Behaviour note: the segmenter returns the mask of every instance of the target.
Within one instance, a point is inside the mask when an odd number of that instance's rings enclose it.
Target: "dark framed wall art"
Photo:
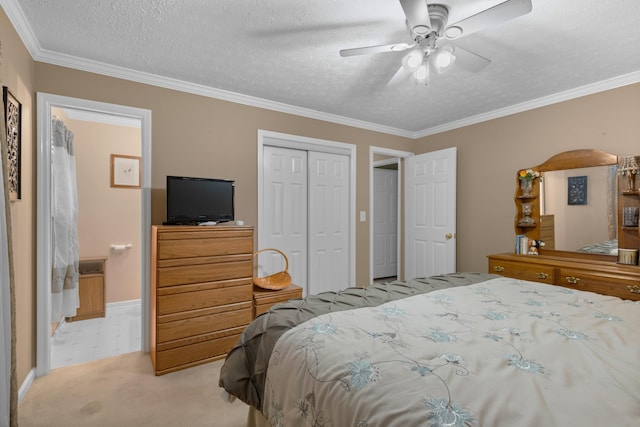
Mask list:
[[[576,177],[568,177],[568,205],[587,205],[587,176],[578,176]]]
[[[17,200],[21,199],[21,104],[13,95],[5,85],[3,88],[3,102],[6,125],[7,138],[8,172],[8,183],[10,200]]]

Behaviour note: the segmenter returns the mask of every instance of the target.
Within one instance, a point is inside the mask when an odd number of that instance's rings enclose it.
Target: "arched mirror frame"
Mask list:
[[[540,203],[541,187],[539,178],[534,179],[533,186],[530,196],[524,195],[520,185],[519,172],[516,176],[516,190],[514,199],[516,206],[516,217],[514,222],[516,235],[525,235],[531,240],[544,240],[541,236],[541,210]],[[574,169],[589,167],[615,165],[619,162],[617,156],[603,151],[592,149],[582,149],[563,152],[553,156],[540,165],[524,168],[539,172],[544,176],[545,172]],[[611,255],[603,255],[545,249],[541,246],[538,250],[541,255],[548,255],[569,256],[583,258],[597,259],[615,262],[616,257]],[[531,203],[531,213],[532,225],[519,225],[519,221],[523,218],[522,202]]]

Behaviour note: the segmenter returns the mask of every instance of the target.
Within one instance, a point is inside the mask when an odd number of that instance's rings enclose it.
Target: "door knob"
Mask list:
[[[452,233],[447,233],[446,235],[445,233],[445,238],[448,240],[452,239],[454,237]]]

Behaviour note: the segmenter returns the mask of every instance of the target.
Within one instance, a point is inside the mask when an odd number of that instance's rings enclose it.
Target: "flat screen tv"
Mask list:
[[[194,225],[204,222],[212,221],[216,223],[234,221],[234,202],[235,182],[231,180],[206,178],[167,176],[166,188],[167,202],[166,206],[167,214],[167,220],[165,224],[174,225]]]

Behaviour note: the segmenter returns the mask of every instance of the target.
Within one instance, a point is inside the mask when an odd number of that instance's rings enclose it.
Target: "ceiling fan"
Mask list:
[[[402,60],[402,65],[388,84],[395,84],[411,73],[417,83],[428,83],[431,69],[435,69],[439,74],[449,70],[455,62],[469,71],[478,72],[490,64],[490,60],[448,42],[459,39],[482,29],[496,25],[530,12],[532,8],[531,0],[508,0],[452,24],[448,24],[449,8],[442,4],[428,4],[426,0],[399,0],[406,17],[406,22],[411,38],[411,43],[400,43],[345,49],[340,51],[341,57],[388,52],[409,51]]]

